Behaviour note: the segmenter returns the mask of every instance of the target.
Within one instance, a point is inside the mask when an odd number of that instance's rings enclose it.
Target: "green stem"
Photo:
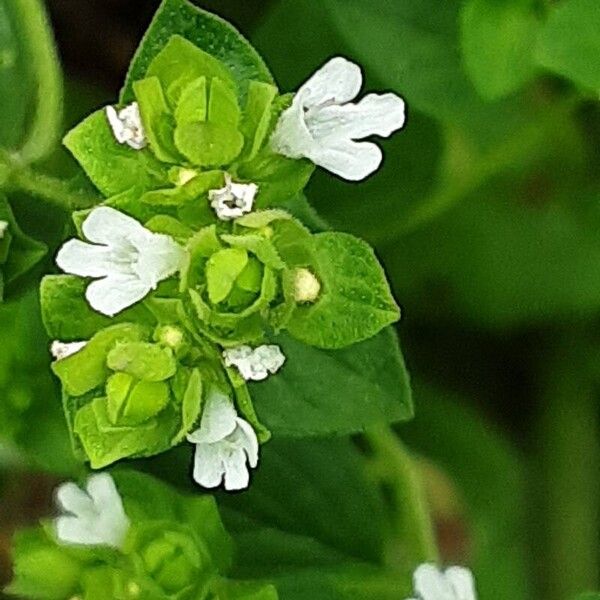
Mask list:
[[[388,549],[387,562],[394,566],[398,563],[398,548],[404,563],[407,557],[411,565],[427,562],[437,562],[439,557],[432,520],[430,515],[418,470],[412,457],[393,431],[386,426],[366,432],[366,437],[373,453],[373,469],[375,474],[388,488],[392,496],[393,511],[392,524],[396,540]]]
[[[544,366],[546,382],[541,395],[542,412],[539,429],[539,452],[541,485],[539,491],[545,531],[540,533],[544,559],[544,572],[540,574],[540,580],[544,586],[543,597],[552,600],[570,598],[583,591],[597,589],[600,583],[598,575],[600,526],[597,501],[600,490],[600,449],[598,443],[598,423],[597,402],[593,392],[594,375],[591,364],[589,349],[584,340],[585,332],[578,331],[579,336],[561,341],[560,347]]]

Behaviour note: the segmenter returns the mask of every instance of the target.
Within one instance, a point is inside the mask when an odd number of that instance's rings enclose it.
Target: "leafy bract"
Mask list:
[[[398,347],[395,333],[388,328],[371,339],[340,350],[332,351],[321,350],[307,346],[286,335],[276,339],[287,358],[285,366],[277,376],[250,387],[259,417],[276,437],[306,437],[340,435],[358,432],[376,424],[410,419],[412,415],[412,403],[408,376]]]
[[[320,296],[314,304],[297,307],[288,326],[290,334],[308,344],[323,348],[339,348],[369,338],[399,318],[399,310],[389,290],[385,275],[372,250],[366,243],[348,234],[324,232],[314,236],[322,288]]]
[[[200,9],[186,0],[163,0],[132,61],[121,96],[121,102],[125,103],[133,100],[132,83],[143,78],[152,60],[163,48],[171,37],[177,34],[187,39],[204,51],[225,63],[230,70],[240,90],[244,93],[250,79],[273,84],[272,78],[262,59],[244,38],[228,23],[216,16]]]
[[[476,88],[484,98],[492,100],[507,95],[520,87],[534,76],[534,65],[533,52],[535,45],[538,24],[536,19],[534,2],[530,0],[469,0],[464,6],[461,13],[463,58],[467,72]]]
[[[538,44],[537,57],[541,65],[572,80],[577,84],[596,92],[600,89],[600,41],[598,34],[600,27],[600,6],[593,0],[567,0],[551,10],[547,22],[542,30]]]

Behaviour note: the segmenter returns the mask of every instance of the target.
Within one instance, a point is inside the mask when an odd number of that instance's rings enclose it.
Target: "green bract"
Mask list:
[[[118,472],[114,476],[130,524],[123,550],[117,550],[106,547],[66,545],[57,541],[52,523],[18,533],[14,546],[15,576],[7,591],[11,594],[46,600],[69,600],[77,596],[87,600],[203,600],[208,597],[218,600],[240,599],[257,600],[276,600],[277,594],[273,586],[231,581],[223,577],[231,567],[231,541],[223,526],[214,499],[207,497],[184,497],[151,477],[131,472]]]
[[[76,445],[81,445],[94,468],[99,468],[125,457],[150,455],[164,450],[181,441],[197,421],[201,409],[203,380],[218,380],[218,365],[214,366],[196,350],[186,344],[184,334],[175,327],[159,327],[153,332],[148,328],[134,323],[125,323],[111,326],[95,334],[83,349],[54,363],[53,370],[62,382],[65,407]]]

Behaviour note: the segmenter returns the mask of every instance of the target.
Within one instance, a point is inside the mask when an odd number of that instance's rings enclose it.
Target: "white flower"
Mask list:
[[[55,519],[55,530],[59,541],[70,544],[91,545],[104,545],[121,549],[129,528],[129,520],[124,511],[122,500],[111,476],[104,473],[89,476],[87,481],[85,491],[72,482],[62,484],[57,490],[56,497],[58,506],[65,514]]]
[[[235,408],[227,396],[217,391],[210,391],[203,411],[200,428],[187,436],[189,442],[196,444],[193,477],[198,484],[206,488],[216,488],[224,481],[225,489],[230,491],[243,489],[248,487],[250,476],[248,466],[255,469],[258,463],[259,446],[256,434],[250,424],[238,417]]]
[[[272,148],[277,152],[291,158],[306,157],[316,164],[347,180],[356,181],[363,179],[378,169],[382,161],[382,152],[375,143],[354,141],[376,135],[387,137],[405,125],[405,105],[403,99],[392,93],[367,95],[359,103],[352,103],[360,91],[362,84],[362,75],[360,67],[342,57],[335,57],[318,70],[297,92],[291,105],[281,116],[271,140]]]
[[[84,277],[99,278],[87,287],[86,297],[91,306],[100,313],[112,316],[142,299],[163,280],[169,277],[179,270],[185,255],[184,251],[170,236],[150,232],[134,219],[112,208],[103,206],[93,209],[82,225],[83,234],[92,244],[75,239],[67,241],[57,254],[56,262],[65,272]]]
[[[88,342],[84,341],[66,343],[56,340],[51,343],[50,350],[52,357],[57,360],[61,360],[66,358],[76,353],[86,346]]]
[[[256,194],[258,190],[258,186],[253,183],[248,184],[234,183],[229,175],[225,173],[225,187],[218,189],[210,190],[208,194],[211,205],[219,219],[227,221],[238,218],[247,213],[251,212]]]
[[[472,574],[468,569],[461,567],[450,567],[443,571],[432,564],[422,564],[415,570],[414,577],[414,586],[416,597],[409,600],[476,600],[476,595],[475,586]]]
[[[271,374],[275,374],[283,365],[286,359],[278,345],[262,345],[254,349],[246,345],[242,345],[234,348],[224,350],[223,355],[224,361],[226,366],[235,366],[246,381],[250,380],[259,381],[266,379]]]
[[[146,140],[140,113],[138,103],[134,102],[118,112],[113,106],[107,106],[105,110],[109,124],[112,130],[114,136],[118,143],[127,145],[136,150],[142,150],[146,145]]]
[[[4,220],[0,220],[0,238],[1,240],[4,236],[9,226],[9,224],[8,222]]]

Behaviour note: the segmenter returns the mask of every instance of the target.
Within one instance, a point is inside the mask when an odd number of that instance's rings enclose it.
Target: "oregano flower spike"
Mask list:
[[[352,103],[360,91],[363,79],[360,67],[342,57],[335,57],[318,70],[297,92],[290,107],[284,111],[279,120],[271,141],[274,150],[292,158],[306,157],[318,165],[345,179],[353,181],[362,180],[379,168],[383,158],[380,148],[371,142],[356,142],[372,135],[387,137],[405,125],[405,102],[394,93],[366,95],[359,103]]]
[[[83,234],[91,243],[73,239],[65,243],[56,257],[57,265],[66,272],[84,277],[99,278],[87,287],[86,298],[92,307],[103,314],[113,316],[143,298],[163,280],[174,274],[180,269],[184,256],[183,250],[170,236],[152,233],[134,219],[110,207],[100,207],[92,210],[81,226]]]
[[[477,600],[474,581],[471,573],[467,568],[454,566],[443,570],[432,564],[425,563],[419,566],[415,571],[413,576],[415,597],[406,600]]]

